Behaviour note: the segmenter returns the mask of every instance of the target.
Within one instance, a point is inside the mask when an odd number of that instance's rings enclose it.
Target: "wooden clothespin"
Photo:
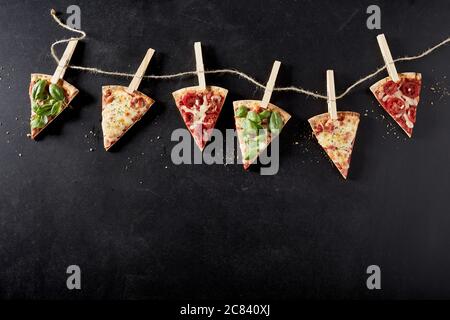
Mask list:
[[[132,93],[137,90],[141,82],[149,64],[152,57],[155,51],[154,49],[150,48],[149,48],[146,53],[146,54],[139,67],[128,87],[126,90],[128,93]]]
[[[335,88],[334,75],[334,71],[332,70],[327,70],[326,74],[327,76],[327,96],[328,112],[332,120],[336,120],[337,118],[337,108],[336,103]]]
[[[265,89],[261,105],[262,108],[267,108],[268,104],[269,104],[274,87],[281,63],[281,62],[276,60],[273,65],[271,73]]]
[[[195,54],[196,64],[196,68],[199,84],[200,89],[204,89],[206,88],[206,84],[204,67],[202,53],[201,42],[195,42],[194,44]]]
[[[53,84],[57,84],[60,79],[62,79],[68,66],[76,46],[78,42],[78,40],[70,40],[68,44],[61,59],[60,60],[56,69],[51,79],[51,83]]]
[[[384,60],[389,76],[394,82],[398,82],[400,81],[391,53],[384,34],[381,34],[377,36],[377,40]]]

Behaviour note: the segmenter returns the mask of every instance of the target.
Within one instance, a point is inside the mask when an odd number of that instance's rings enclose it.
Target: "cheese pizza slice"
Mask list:
[[[66,109],[69,104],[79,92],[76,88],[64,80],[60,80],[57,84],[51,84],[52,75],[40,74],[32,74],[29,89],[29,95],[31,103],[31,116],[30,120],[31,134],[31,138],[35,139],[39,133],[51,123],[56,117],[60,115],[62,111]]]
[[[233,102],[236,128],[244,169],[247,169],[269,145],[272,141],[281,131],[291,117],[286,111],[270,103],[267,108],[262,108],[260,100],[242,100]]]
[[[417,108],[419,101],[419,97],[421,89],[422,78],[420,73],[401,73],[399,76],[400,80],[397,84],[388,77],[379,81],[370,87],[370,89],[380,104],[405,132],[411,138],[416,119]]]
[[[102,127],[104,139],[104,148],[107,151],[146,113],[155,101],[139,91],[135,91],[131,94],[126,91],[127,87],[121,86],[102,86]]]
[[[214,128],[226,98],[228,91],[222,88],[213,86],[209,86],[204,89],[197,87],[190,87],[181,89],[172,93],[176,104],[187,127],[201,151],[204,149],[211,136],[211,133]]]
[[[345,179],[347,178],[349,168],[355,139],[360,119],[359,113],[351,112],[337,112],[338,119],[334,120],[331,119],[328,113],[321,114],[313,117],[308,120],[312,128],[314,136],[317,138],[318,142],[325,151],[334,164]]]

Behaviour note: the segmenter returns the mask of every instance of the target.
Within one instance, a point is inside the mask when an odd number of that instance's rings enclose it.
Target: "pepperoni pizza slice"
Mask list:
[[[146,113],[155,101],[139,91],[135,91],[131,94],[126,91],[127,87],[121,86],[104,86],[102,89],[102,127],[104,138],[104,148],[107,151]]]
[[[325,151],[345,180],[347,177],[354,143],[360,119],[359,113],[351,112],[337,112],[338,120],[332,120],[327,112],[313,117],[308,120],[312,128],[314,136],[317,138],[318,142]]]
[[[416,114],[419,101],[419,97],[421,89],[422,78],[420,73],[401,73],[399,76],[400,80],[397,84],[388,77],[379,81],[370,87],[370,89],[380,104],[386,111],[398,124],[405,132],[411,138],[416,119]]]
[[[242,100],[233,102],[236,128],[244,168],[246,171],[249,167],[268,146],[272,141],[281,131],[291,116],[284,110],[270,103],[266,108],[261,108],[261,101],[257,100]]]
[[[172,93],[176,104],[187,127],[201,151],[203,150],[209,140],[211,133],[214,128],[226,98],[228,91],[222,88],[214,86],[210,86],[203,89],[196,87],[190,87],[181,89]]]

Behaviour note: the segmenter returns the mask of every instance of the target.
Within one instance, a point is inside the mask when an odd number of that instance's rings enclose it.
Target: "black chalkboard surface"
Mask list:
[[[367,88],[383,75],[365,83],[337,103],[339,108],[362,113],[348,181],[343,180],[311,136],[307,118],[326,111],[326,102],[294,93],[273,93],[272,101],[293,115],[280,137],[280,170],[275,176],[261,176],[256,168],[246,173],[240,165],[173,165],[170,155],[175,142],[170,139],[173,130],[185,127],[170,94],[177,89],[196,84],[195,76],[172,80],[143,80],[140,89],[157,101],[147,115],[108,153],[103,150],[101,126],[101,86],[105,84],[128,84],[130,79],[93,74],[68,69],[65,78],[81,90],[71,107],[49,126],[36,143],[28,138],[29,101],[27,93],[31,72],[53,73],[55,66],[48,48],[53,41],[72,35],[52,22],[49,12],[53,5],[64,21],[69,2],[24,1],[2,3],[0,13],[0,257],[0,297],[36,299],[265,299],[342,298],[375,299],[450,298],[450,218],[449,209],[450,181],[450,103],[448,91],[449,50],[447,46],[420,60],[397,64],[397,70],[422,72],[423,85],[414,137],[409,140],[377,103]],[[202,41],[205,69],[236,68],[265,83],[274,59],[282,61],[277,86],[297,85],[325,94],[325,69],[334,69],[337,93],[383,64],[375,37],[385,32],[394,57],[416,54],[448,37],[450,5],[448,1],[172,1],[111,1],[76,1],[81,10],[81,27],[89,36],[78,45],[71,63],[124,72],[135,72],[148,46],[157,50],[147,73],[166,74],[195,69],[193,41]],[[217,129],[234,128],[232,100],[262,98],[262,90],[236,76],[207,74],[207,82],[230,90]],[[82,290],[68,290],[66,268],[77,264],[82,270]],[[368,30],[366,7],[376,3],[381,9],[381,30]],[[381,290],[368,290],[366,268],[377,264],[381,270]]]

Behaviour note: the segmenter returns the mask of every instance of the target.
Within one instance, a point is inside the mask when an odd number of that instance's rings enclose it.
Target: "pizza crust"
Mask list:
[[[234,100],[233,105],[235,111],[239,106],[244,105],[248,108],[252,109],[257,106],[260,106],[262,102],[261,100],[237,100],[239,101],[235,101]],[[291,117],[291,115],[281,108],[271,103],[269,103],[267,108],[266,109],[270,111],[275,110],[279,112],[283,119],[285,125],[287,122]]]
[[[337,111],[338,117],[342,116],[345,118],[351,119],[352,123],[355,123],[358,118],[358,122],[360,118],[360,114],[356,112],[346,111]],[[310,118],[308,121],[312,126],[317,124],[318,123],[326,121],[330,118],[329,113],[323,113]]]
[[[235,117],[235,121],[237,134],[242,157],[243,165],[246,171],[254,162],[258,157],[268,146],[275,137],[270,134],[270,138],[266,141],[264,145],[260,145],[259,152],[253,157],[247,160],[245,160],[243,156],[246,151],[248,147],[244,141],[243,130],[240,119],[244,119]],[[262,101],[260,100],[240,100],[238,101],[233,102],[234,113],[241,106],[246,106],[249,110],[253,110],[261,105]],[[273,111],[277,111],[281,116],[283,121],[283,125],[280,131],[282,130],[291,117],[291,115],[284,110],[277,106],[273,104],[269,103],[266,110]]]
[[[155,101],[141,92],[136,90],[133,94],[129,94],[126,90],[128,87],[116,85],[102,86],[102,128],[104,139],[104,147],[107,152],[136,122],[138,122],[155,102]],[[129,105],[133,98],[142,98],[144,101],[144,105],[138,109],[133,108]],[[125,101],[116,101],[116,104],[112,105],[114,98],[109,104],[105,98],[105,94],[109,91],[111,92],[110,96],[112,96],[123,99]],[[119,115],[118,108],[124,108],[121,110]]]
[[[79,90],[75,87],[69,83],[62,79],[58,81],[58,85],[62,87],[64,91],[65,95],[64,105],[59,113],[54,117],[50,118],[45,126],[41,128],[30,128],[31,132],[30,138],[34,140],[38,135],[41,132],[55,119],[64,111],[79,92]],[[32,89],[36,81],[43,79],[50,83],[52,75],[33,73],[35,74],[31,74],[31,78],[29,90],[29,94],[31,109],[31,113],[30,120],[31,122],[31,118],[34,114],[32,107],[32,101],[33,103],[32,94]]]
[[[422,81],[422,77],[421,73],[410,72],[406,72],[404,73],[399,73],[399,77],[403,77],[407,79]],[[384,86],[384,84],[392,79],[389,76],[383,79],[382,79],[375,83],[371,86],[370,87],[371,92],[374,94],[379,87]]]
[[[216,86],[207,86],[206,89],[202,89],[198,86],[192,86],[190,87],[186,87],[178,90],[172,93],[173,97],[175,101],[179,101],[186,93],[190,91],[194,91],[198,92],[203,91],[207,92],[208,91],[212,91],[219,94],[224,97],[224,101],[227,95],[228,91],[229,90]]]

